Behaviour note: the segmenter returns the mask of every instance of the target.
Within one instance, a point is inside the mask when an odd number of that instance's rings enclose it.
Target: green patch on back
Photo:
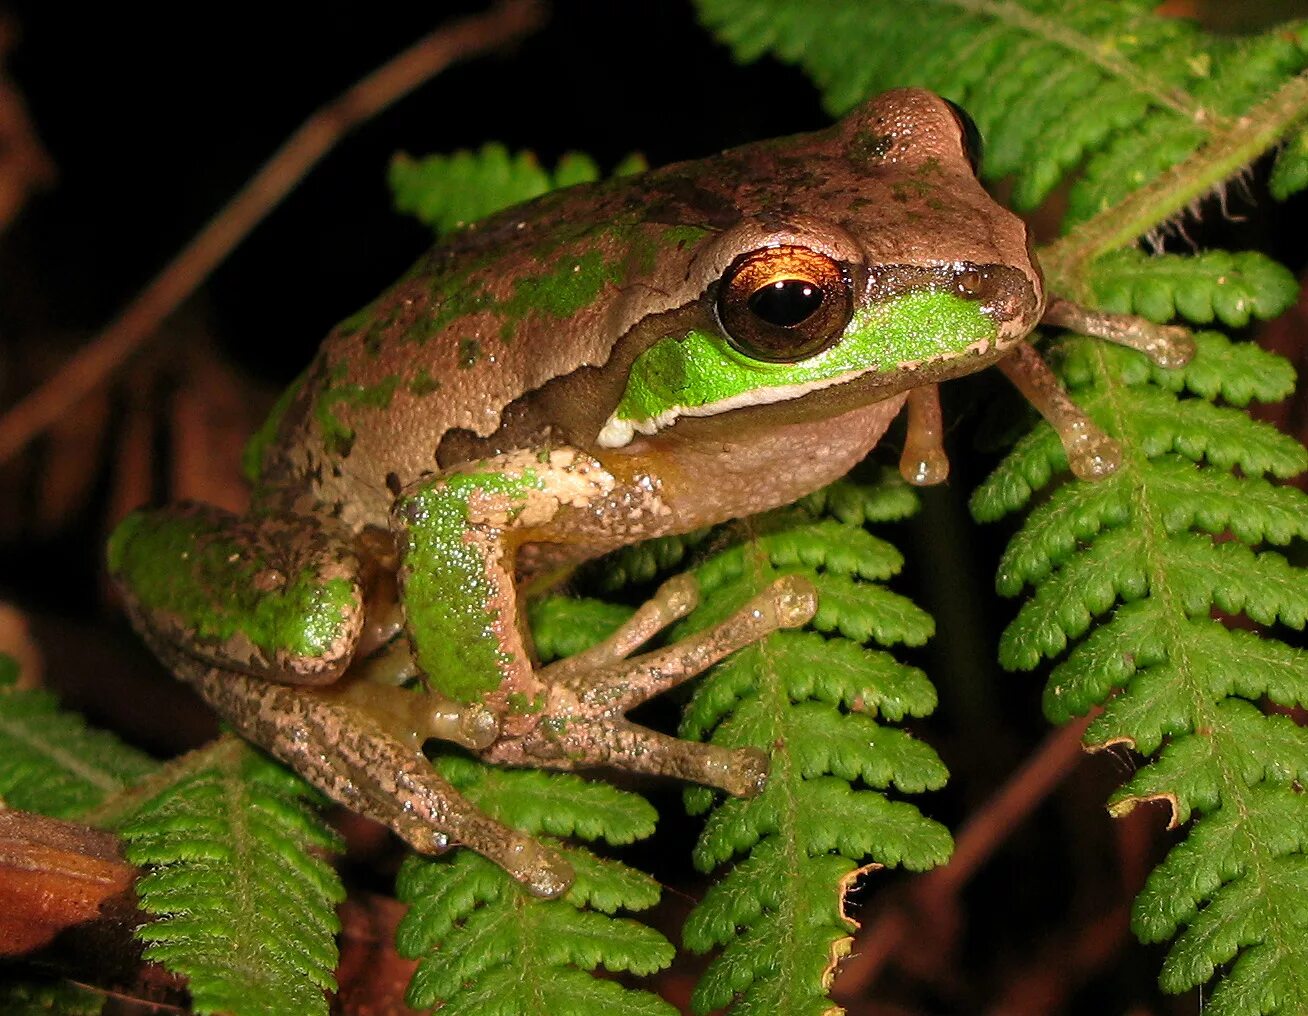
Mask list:
[[[753,393],[761,393],[758,402],[780,401],[843,377],[892,371],[907,365],[963,353],[970,345],[996,339],[997,327],[976,302],[965,300],[945,291],[915,291],[863,309],[854,318],[840,343],[813,357],[790,365],[752,360],[730,346],[722,335],[694,330],[680,338],[664,338],[637,357],[629,374],[627,386],[613,419],[663,426],[679,415],[711,415],[703,411],[721,402],[729,409]],[[794,389],[770,393],[767,389]],[[673,418],[658,421],[668,413]]]
[[[399,375],[390,375],[374,385],[363,385],[351,382],[340,383],[348,373],[349,365],[342,361],[331,368],[326,386],[320,391],[314,401],[313,412],[322,434],[325,445],[336,455],[348,456],[356,430],[340,418],[337,411],[341,406],[383,410],[389,407],[400,380]]]
[[[252,436],[242,453],[242,471],[248,481],[253,484],[258,482],[262,474],[267,452],[276,440],[282,422],[293,401],[303,388],[308,372],[307,368],[281,393],[264,422]]]
[[[477,701],[500,685],[512,661],[501,646],[502,615],[495,601],[498,593],[512,607],[514,592],[509,583],[497,589],[489,573],[488,544],[470,541],[470,500],[500,504],[511,519],[522,510],[528,491],[543,489],[543,481],[534,470],[524,470],[521,474],[479,473],[452,476],[404,498],[397,509],[405,524],[401,540],[404,575],[404,604],[419,666],[439,693],[464,703]]]

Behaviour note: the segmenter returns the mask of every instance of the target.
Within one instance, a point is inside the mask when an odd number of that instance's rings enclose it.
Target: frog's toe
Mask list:
[[[499,718],[492,711],[481,705],[472,705],[465,708],[460,716],[458,726],[459,734],[458,743],[473,750],[489,747],[499,736],[501,729]]]
[[[510,875],[533,895],[547,899],[557,898],[567,892],[574,882],[575,874],[571,865],[562,855],[536,840],[524,837],[512,845],[511,849],[502,857],[497,859]]]
[[[757,796],[765,787],[769,778],[770,759],[767,753],[757,748],[748,747],[735,750],[736,759],[729,773],[729,778],[723,782],[723,789],[734,796],[747,798]]]

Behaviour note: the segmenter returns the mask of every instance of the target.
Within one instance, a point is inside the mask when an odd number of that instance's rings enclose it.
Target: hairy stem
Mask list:
[[[1133,243],[1140,237],[1226,181],[1276,143],[1308,115],[1308,71],[1292,79],[1224,131],[1211,136],[1210,140],[1186,159],[1112,207],[1104,209],[1060,239],[1042,249],[1039,258],[1054,291],[1080,299],[1086,296],[1085,266],[1107,252]]]

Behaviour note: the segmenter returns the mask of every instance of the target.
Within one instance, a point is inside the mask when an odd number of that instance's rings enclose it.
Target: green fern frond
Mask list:
[[[1089,282],[1096,298],[1096,305],[1113,312],[1136,314],[1161,323],[1179,316],[1197,324],[1211,324],[1215,319],[1231,327],[1244,327],[1253,318],[1270,319],[1290,308],[1298,297],[1298,284],[1291,271],[1260,252],[1208,251],[1189,256],[1171,255],[1151,255],[1137,249],[1123,249],[1101,257],[1089,269]]]
[[[1308,186],[1308,127],[1303,127],[1291,137],[1277,154],[1269,182],[1270,193],[1278,200],[1284,200]]]
[[[224,739],[192,757],[194,762],[157,796],[142,804],[119,828],[128,861],[151,869],[136,885],[141,908],[159,919],[137,930],[147,957],[187,977],[195,1011],[250,1016],[327,1013],[326,991],[335,990],[337,919],[333,908],[345,895],[335,871],[318,855],[340,849],[337,839],[308,804],[315,793],[293,774],[234,739]]]
[[[608,636],[633,613],[630,607],[591,598],[550,595],[528,603],[528,617],[538,655],[545,662],[577,654]]]
[[[0,799],[5,806],[60,818],[75,818],[150,773],[158,763],[105,732],[89,729],[79,716],[60,709],[54,696],[46,691],[17,689],[18,668],[13,658],[0,653]]]
[[[1153,758],[1113,797],[1109,808],[1118,815],[1149,799],[1168,802],[1176,825],[1193,821],[1187,835],[1151,875],[1133,910],[1133,928],[1144,941],[1174,940],[1159,981],[1167,991],[1183,991],[1224,973],[1205,1011],[1226,1016],[1308,1011],[1308,816],[1301,789],[1308,777],[1308,732],[1286,716],[1266,715],[1254,705],[1264,699],[1285,707],[1308,704],[1308,655],[1268,635],[1229,629],[1211,617],[1213,609],[1300,629],[1308,622],[1308,573],[1266,547],[1308,537],[1308,494],[1271,483],[1264,475],[1289,476],[1308,468],[1308,453],[1294,441],[1214,400],[1237,402],[1282,396],[1290,383],[1284,363],[1268,371],[1270,355],[1208,333],[1192,365],[1163,378],[1139,354],[1074,339],[1061,364],[1074,396],[1124,447],[1124,463],[1116,474],[1098,483],[1066,482],[1033,509],[1002,558],[997,585],[1006,596],[1034,587],[1001,640],[1001,661],[1023,670],[1071,649],[1052,670],[1045,694],[1046,713],[1057,722],[1104,706],[1085,734],[1091,749],[1123,744]],[[973,497],[975,515],[990,519],[1021,507],[1063,467],[1045,427],[1024,440]]]
[[[712,529],[704,528],[687,533],[660,537],[622,548],[602,558],[585,570],[603,591],[613,591],[635,584],[648,582],[658,576],[666,575],[676,569],[709,538]]]
[[[674,949],[660,934],[632,920],[611,916],[620,910],[637,911],[655,905],[661,892],[656,881],[619,863],[600,859],[582,848],[554,843],[573,865],[576,881],[563,899],[546,901],[530,896],[500,868],[468,850],[440,859],[409,857],[401,869],[396,895],[411,906],[399,928],[397,942],[401,954],[421,960],[406,995],[410,1006],[427,1009],[440,1003],[442,1012],[464,1016],[615,1013],[625,1016],[670,1016],[675,1010],[652,995],[590,976],[597,967],[646,976],[671,964]],[[469,799],[495,817],[529,833],[570,836],[622,845],[651,834],[656,816],[650,805],[638,796],[568,774],[499,769],[449,755],[438,760],[437,769]]]
[[[600,171],[591,159],[583,154],[566,155],[553,172],[542,167],[533,153],[525,151],[512,154],[500,143],[488,143],[476,152],[461,151],[448,155],[431,155],[418,160],[402,152],[393,158],[387,175],[396,209],[415,217],[441,234],[558,187],[597,179]]]
[[[1078,389],[1078,400],[1102,425],[1108,419],[1120,420],[1121,435],[1149,459],[1171,452],[1187,460],[1228,470],[1237,467],[1249,477],[1268,473],[1281,478],[1297,475],[1308,463],[1303,447],[1271,426],[1201,400],[1186,400],[1183,425],[1178,425],[1176,391],[1188,391],[1205,399],[1221,398],[1234,404],[1283,397],[1292,374],[1284,361],[1254,347],[1236,345],[1216,332],[1196,335],[1198,352],[1190,366],[1165,373],[1136,353],[1077,339],[1064,344],[1061,372],[1068,385]],[[1057,435],[1045,425],[1025,435],[973,496],[972,512],[979,521],[992,521],[1025,506],[1035,490],[1048,486],[1055,475],[1066,469],[1066,458]],[[1110,370],[1117,382],[1109,388],[1095,383],[1095,378]],[[1265,361],[1275,361],[1276,370],[1259,370]]]
[[[867,483],[841,480],[824,487],[797,502],[797,507],[816,517],[824,514],[849,525],[860,526],[866,523],[899,521],[916,511],[916,496],[895,470],[878,470],[879,483]],[[694,553],[707,551],[711,535],[723,536],[721,529],[704,528],[690,533],[657,538],[615,551],[601,559],[591,570],[602,589],[611,591],[666,575],[684,565]]]
[[[825,515],[851,526],[859,526],[900,521],[913,515],[918,507],[917,495],[895,468],[880,468],[866,481],[862,482],[852,473],[850,478],[837,481],[801,499],[797,505],[815,517]]]
[[[712,887],[687,920],[683,940],[693,952],[721,949],[696,987],[692,1002],[697,1013],[730,1005],[732,1013],[827,1014],[834,1008],[827,994],[835,963],[846,952],[854,925],[843,913],[843,897],[864,862],[922,870],[945,861],[952,847],[948,831],[887,791],[910,794],[940,787],[948,775],[932,748],[879,721],[928,714],[936,704],[935,691],[921,672],[862,642],[918,643],[931,634],[931,619],[908,601],[875,583],[898,572],[903,560],[892,546],[860,528],[867,517],[901,516],[912,494],[900,483],[883,492],[844,481],[807,500],[807,507],[840,511],[854,521],[814,518],[810,511],[784,510],[759,519],[753,537],[702,562],[696,569],[705,603],[680,626],[682,632],[713,624],[782,573],[804,575],[818,587],[821,607],[812,627],[841,634],[828,640],[811,631],[780,632],[723,660],[697,687],[683,717],[682,735],[732,747],[753,746],[771,751],[770,781],[758,798],[725,800],[704,787],[686,791],[688,809],[710,812],[693,857],[705,872],[746,854]]]
[[[1240,39],[1207,35],[1188,21],[1156,15],[1153,0],[1128,0],[1110,5],[1091,0],[916,0],[879,4],[842,0],[825,5],[819,19],[805,0],[697,0],[701,19],[746,62],[767,53],[800,65],[816,81],[829,111],[843,112],[865,96],[896,85],[922,85],[948,96],[970,110],[987,142],[983,171],[990,180],[1012,175],[1016,205],[1033,208],[1078,166],[1084,170],[1070,191],[1069,220],[1080,221],[1115,204],[1223,133],[1255,104],[1308,64],[1304,25],[1281,26],[1263,35]],[[1221,180],[1258,155],[1266,144],[1226,170]],[[1289,109],[1284,129],[1289,130],[1297,118]]]
[[[502,144],[488,143],[476,152],[461,151],[448,155],[433,155],[418,159],[402,153],[393,158],[387,176],[396,209],[412,215],[441,234],[547,192],[600,178],[600,170],[589,156],[575,152],[565,154],[552,171],[541,166],[533,153],[526,151],[511,154]],[[625,175],[646,168],[639,156],[631,156],[616,168],[614,175]]]

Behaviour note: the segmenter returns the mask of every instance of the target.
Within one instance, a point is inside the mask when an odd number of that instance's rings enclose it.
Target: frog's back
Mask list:
[[[661,293],[635,284],[654,262],[689,264],[695,247],[715,226],[656,221],[659,210],[636,200],[620,182],[559,191],[474,225],[434,248],[383,295],[335,328],[266,427],[256,469],[261,487],[305,493],[332,506],[352,525],[382,520],[397,488],[438,470],[436,452],[445,435],[458,429],[483,438],[497,431],[503,409],[519,396],[580,367],[605,363],[614,337],[659,306]]]
[[[764,247],[773,231],[797,223],[831,223],[845,237],[860,237],[861,250],[835,250],[832,256],[890,264],[940,259],[984,262],[996,242],[989,200],[978,184],[948,174],[909,114],[914,103],[939,102],[925,93],[906,91],[879,97],[827,131],[745,146],[696,162],[675,164],[649,173],[560,190],[477,223],[443,241],[376,301],[335,328],[261,435],[254,469],[262,495],[275,491],[322,502],[351,526],[384,522],[396,491],[442,468],[436,453],[452,433],[481,440],[497,433],[509,406],[552,380],[608,362],[618,340],[647,317],[690,305],[723,273],[744,238]],[[914,223],[935,187],[956,187],[943,211],[932,206],[932,222],[950,218],[938,232],[957,239],[949,250],[921,241]],[[1004,242],[1025,251],[1021,224]],[[902,188],[909,172],[921,177],[919,189]],[[910,150],[916,153],[912,167],[900,163]]]

